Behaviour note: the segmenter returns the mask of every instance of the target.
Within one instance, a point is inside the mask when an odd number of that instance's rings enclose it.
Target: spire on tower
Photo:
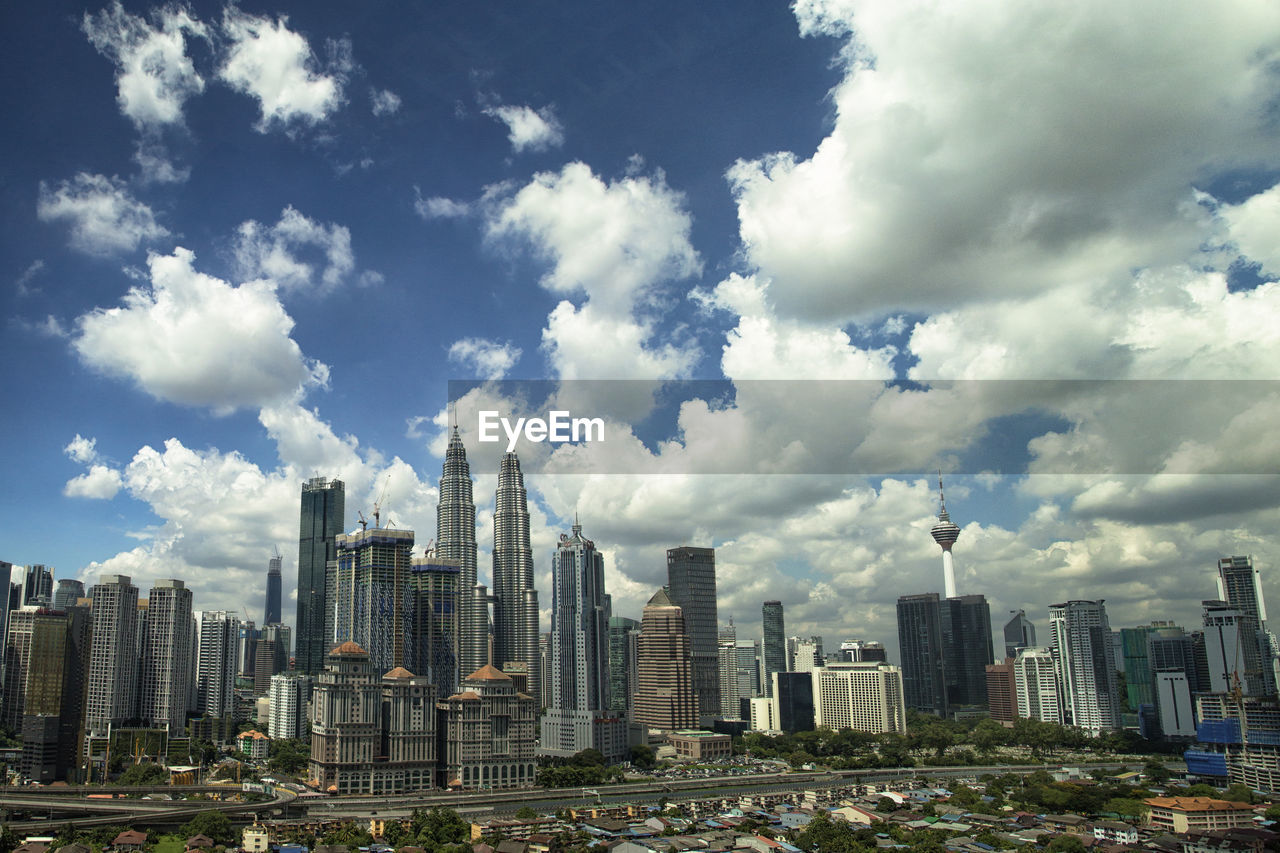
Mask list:
[[[940,510],[938,523],[931,528],[931,535],[943,551],[944,584],[945,596],[951,598],[956,596],[955,576],[951,551],[953,544],[957,541],[960,531],[959,526],[952,522],[946,509],[942,483],[941,471],[938,473]]]

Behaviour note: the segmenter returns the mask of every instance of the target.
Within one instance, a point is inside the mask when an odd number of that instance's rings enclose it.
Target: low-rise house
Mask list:
[[[125,830],[117,835],[111,844],[112,849],[120,853],[124,851],[143,851],[148,837],[146,833],[134,830]]]
[[[1222,830],[1195,830],[1187,832],[1182,843],[1182,853],[1220,853],[1220,851],[1249,851],[1249,853],[1262,853],[1276,837],[1276,833],[1256,828],[1245,827]]]
[[[1133,826],[1122,821],[1104,820],[1094,821],[1093,828],[1094,838],[1101,841],[1107,841],[1119,844],[1136,844],[1139,836],[1137,829]]]
[[[238,735],[238,749],[254,760],[265,760],[268,756],[270,740],[268,736],[256,730],[251,730]]]
[[[249,853],[266,853],[269,849],[269,832],[266,827],[256,824],[243,829],[241,849]]]
[[[1052,832],[1079,834],[1085,833],[1089,828],[1089,820],[1079,815],[1065,814],[1045,815],[1041,822],[1044,827]]]

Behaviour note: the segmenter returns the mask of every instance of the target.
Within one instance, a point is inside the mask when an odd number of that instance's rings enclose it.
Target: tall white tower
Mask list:
[[[945,506],[945,500],[943,492],[941,471],[938,475],[940,510],[938,523],[931,528],[931,535],[942,549],[943,555],[944,586],[945,598],[955,598],[957,594],[954,566],[951,550],[959,535],[960,529],[950,518]]]

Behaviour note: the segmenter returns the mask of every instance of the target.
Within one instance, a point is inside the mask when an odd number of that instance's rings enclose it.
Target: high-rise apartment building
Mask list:
[[[999,722],[1010,722],[1016,717],[1017,707],[1016,680],[1015,681],[1013,658],[1008,658],[1003,662],[986,666],[986,688],[990,718]]]
[[[1261,678],[1250,677],[1248,649],[1250,645],[1251,622],[1238,608],[1220,600],[1207,600],[1202,602],[1203,610],[1203,636],[1208,667],[1209,690],[1214,693],[1228,693],[1238,684],[1245,695],[1259,695]]]
[[[762,609],[763,647],[762,652],[762,686],[766,694],[771,696],[772,684],[772,676],[774,672],[786,671],[786,641],[784,616],[782,603],[776,599],[763,602]]]
[[[665,588],[661,588],[650,599],[642,612],[641,633],[637,645],[638,683],[634,706],[634,720],[650,728],[668,731],[695,727],[698,721],[698,707],[693,693],[692,658],[691,644],[686,632],[682,609],[672,601]]]
[[[85,734],[106,735],[109,728],[131,722],[137,717],[138,699],[138,643],[137,639],[138,589],[127,575],[104,574],[91,590],[91,650],[86,699]]]
[[[269,558],[266,585],[263,626],[282,623],[282,557],[277,554]]]
[[[937,593],[900,596],[897,601],[897,618],[904,694],[907,707],[919,711],[946,716],[949,708],[947,686],[941,601]]]
[[[717,635],[718,625],[715,558],[714,548],[684,546],[667,550],[668,589],[671,600],[681,607],[692,646],[694,689],[701,719],[710,719],[722,713],[718,669]]]
[[[25,704],[25,695],[31,652],[31,644],[37,616],[45,610],[37,605],[24,605],[19,609],[11,612],[4,647],[4,686],[3,707],[0,719],[4,726],[14,732],[20,731]]]
[[[458,682],[458,648],[460,603],[463,598],[460,567],[453,561],[436,555],[413,559],[407,579],[407,586],[403,594],[404,668],[426,678],[434,685],[437,697],[447,696],[455,692]]]
[[[205,716],[222,720],[235,717],[235,696],[234,691],[240,640],[240,620],[229,611],[203,611],[199,618],[196,678],[197,711]]]
[[[737,675],[738,695],[739,700],[762,696],[763,691],[760,681],[760,669],[756,641],[750,640],[739,640],[736,644]]]
[[[628,750],[626,726],[620,716],[609,713],[609,622],[612,604],[605,588],[603,558],[593,541],[582,536],[582,529],[575,519],[571,535],[562,535],[552,565],[552,623],[550,635],[551,681],[545,686],[546,710],[541,722],[540,753],[567,757],[590,747],[601,752],[609,764],[625,760]]]
[[[608,625],[609,665],[609,690],[608,711],[620,714],[631,711],[636,683],[636,648],[641,625],[637,620],[620,616],[611,616]],[[550,668],[548,668],[548,680],[543,683],[550,683]]]
[[[463,679],[460,692],[438,703],[443,746],[441,761],[445,786],[467,790],[495,790],[534,786],[536,777],[535,751],[537,720],[536,704],[531,696],[516,692],[512,678],[489,664]]]
[[[296,668],[302,672],[315,675],[321,671],[331,638],[325,636],[326,602],[326,568],[329,562],[336,560],[336,536],[343,533],[345,521],[345,485],[341,480],[316,477],[302,484],[301,497],[296,624],[297,638]]]
[[[515,453],[505,453],[501,460],[495,499],[493,567],[493,659],[500,667],[511,661],[525,664],[529,678],[529,692],[537,701],[541,696],[541,686],[536,682],[539,671],[538,643],[539,615],[537,595],[534,585],[533,557],[530,542],[527,494],[518,458]]]
[[[1018,609],[1003,628],[1005,658],[1016,658],[1019,649],[1036,646],[1036,632],[1034,624],[1026,615],[1024,610]]]
[[[456,646],[459,663],[459,675],[475,671],[488,662],[489,619],[487,606],[476,608],[475,589],[478,582],[477,573],[476,513],[471,475],[464,445],[455,424],[448,444],[439,485],[439,499],[437,510],[436,556],[459,566],[458,601],[458,637]]]
[[[192,643],[192,593],[181,580],[164,579],[156,581],[149,594],[145,647],[143,652],[140,685],[140,715],[144,725],[167,730],[171,736],[183,736],[195,670]]]
[[[902,673],[898,667],[880,663],[848,663],[838,662],[815,670],[812,674],[816,725],[838,731],[845,728],[872,733],[894,732],[906,734],[906,706]]]
[[[1117,729],[1120,723],[1117,694],[1116,672],[1113,665],[1112,635],[1103,601],[1075,600],[1049,606],[1051,647],[1059,673],[1064,722],[1094,735]]]
[[[76,606],[80,599],[85,597],[85,588],[83,582],[77,579],[63,578],[57,580],[53,598],[53,609],[63,611],[70,607]]]
[[[1138,712],[1142,705],[1153,705],[1155,701],[1155,669],[1151,664],[1150,653],[1152,639],[1175,639],[1185,635],[1183,629],[1168,622],[1154,622],[1150,625],[1131,628],[1121,628],[1119,632],[1125,672],[1127,700],[1131,709]]]
[[[717,651],[721,705],[720,716],[726,720],[740,719],[741,712],[736,634],[726,637],[722,632]]]
[[[375,527],[335,536],[337,558],[329,568],[326,593],[332,613],[332,642],[336,645],[350,640],[368,652],[374,672],[383,673],[404,664],[405,624],[405,595],[411,572],[414,530]]]
[[[272,676],[270,685],[269,713],[270,713],[268,734],[273,739],[296,739],[306,736],[308,725],[307,712],[315,680],[313,676],[297,673],[282,673]]]
[[[1014,663],[1014,669],[1017,716],[1032,719],[1059,724],[1063,722],[1062,705],[1058,686],[1057,667],[1054,655],[1048,647],[1028,647],[1019,651]]]

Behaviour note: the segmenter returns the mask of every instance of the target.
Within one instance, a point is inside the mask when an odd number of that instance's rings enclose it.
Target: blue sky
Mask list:
[[[1023,606],[1043,625],[1046,604],[1067,597],[1106,597],[1115,626],[1168,617],[1194,624],[1220,554],[1252,553],[1270,591],[1277,559],[1276,357],[1280,348],[1280,197],[1276,115],[1280,12],[1263,2],[1232,2],[1209,20],[1195,4],[904,2],[801,0],[797,3],[517,4],[36,4],[4,11],[1,278],[7,395],[0,558],[91,580],[104,571],[191,581],[199,607],[260,610],[267,557],[279,546],[291,587],[299,482],[318,473],[348,481],[348,527],[379,498],[395,523],[432,537],[450,379],[718,379],[733,395],[661,402],[626,385],[565,386],[575,410],[609,419],[608,461],[579,449],[525,446],[542,589],[556,537],[574,513],[605,552],[616,612],[635,616],[664,575],[664,548],[685,543],[718,547],[723,618],[756,626],[761,599],[783,598],[790,632],[895,641],[895,596],[941,588],[931,469],[946,468],[961,592],[986,592],[995,615]],[[492,457],[460,416],[476,466],[481,549],[491,543]],[[463,400],[458,412],[513,403],[494,385]],[[1156,380],[1071,386],[988,380]],[[848,382],[849,400],[797,379]]]

